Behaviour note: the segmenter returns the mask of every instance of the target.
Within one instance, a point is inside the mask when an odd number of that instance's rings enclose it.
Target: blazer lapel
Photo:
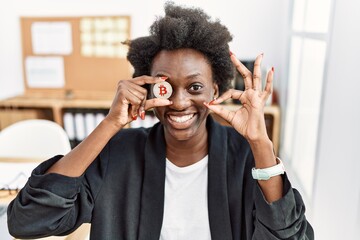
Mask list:
[[[228,148],[227,139],[227,131],[210,117],[208,117],[207,123],[209,134],[209,152],[208,175],[208,204],[210,228],[212,240],[231,240],[232,238],[228,200],[227,183],[227,146]]]
[[[160,235],[163,218],[164,202],[164,194],[166,154],[166,147],[162,125],[158,124],[152,128],[149,134],[145,147],[144,177],[141,204],[139,232],[139,240],[158,240]]]

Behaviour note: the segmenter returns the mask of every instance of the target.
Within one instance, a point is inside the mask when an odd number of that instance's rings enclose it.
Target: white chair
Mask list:
[[[22,158],[36,158],[44,160],[58,154],[65,154],[71,150],[71,147],[68,136],[63,128],[54,122],[47,120],[33,119],[31,120],[26,120],[15,123],[7,127],[0,132],[0,156]]]
[[[0,188],[5,188],[16,189],[20,188],[25,184],[33,169],[41,162],[57,154],[65,154],[71,150],[70,142],[63,128],[54,122],[47,120],[26,120],[14,123],[1,131],[0,134]]]

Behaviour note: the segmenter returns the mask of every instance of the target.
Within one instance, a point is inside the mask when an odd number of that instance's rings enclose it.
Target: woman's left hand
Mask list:
[[[237,59],[235,55],[231,55],[231,59],[237,69],[244,78],[245,86],[245,91],[231,89],[224,93],[219,98],[208,103],[204,103],[206,106],[229,123],[241,134],[248,140],[255,160],[255,168],[267,168],[276,165],[276,158],[274,154],[272,143],[267,134],[264,115],[264,107],[267,100],[272,92],[272,85],[274,72],[274,68],[268,73],[264,89],[262,88],[261,77],[261,64],[263,53],[256,58],[254,65],[253,74]],[[266,181],[258,181],[264,195],[268,202],[275,202],[283,196],[283,181],[281,176],[276,176]],[[232,111],[219,104],[229,99],[239,99],[243,105],[236,110]]]
[[[228,122],[230,124],[251,143],[265,140],[269,140],[266,129],[264,114],[264,107],[267,100],[272,92],[272,87],[274,68],[270,70],[267,76],[265,88],[262,90],[261,71],[261,62],[264,54],[260,54],[256,59],[254,65],[253,73],[250,71],[232,54],[231,59],[236,68],[243,77],[245,85],[245,91],[230,89],[224,93],[218,98],[205,105],[211,110]],[[231,98],[240,100],[242,106],[234,111],[230,110],[224,106],[219,104]]]

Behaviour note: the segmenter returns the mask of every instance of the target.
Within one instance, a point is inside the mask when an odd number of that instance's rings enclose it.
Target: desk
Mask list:
[[[87,239],[88,235],[90,231],[90,224],[86,223],[87,224],[82,224],[78,229],[69,235],[67,236],[55,237],[55,236],[43,238],[40,239],[43,240],[76,240]],[[8,194],[8,190],[0,190],[0,196],[7,196],[5,197],[0,197],[0,207],[6,207],[16,196],[16,194],[12,194],[10,195]],[[7,233],[1,233],[0,231],[0,236],[4,237],[4,234],[9,234]],[[8,227],[0,226],[1,229],[5,229]],[[6,215],[5,218],[6,220]]]
[[[16,164],[27,163],[35,163],[37,164],[43,161],[43,159],[36,158],[32,158],[14,157],[8,157],[0,156],[0,163],[12,163]],[[15,190],[5,190],[0,190],[0,205],[6,205],[10,203],[16,196]],[[14,194],[10,194],[10,192],[9,191],[11,191],[11,193],[14,193]]]
[[[43,160],[31,158],[6,157],[2,156],[1,158],[0,156],[0,164],[19,164],[26,163],[24,164],[33,163],[37,164],[41,162]],[[0,207],[3,208],[7,208],[7,207],[12,200],[17,196],[17,190],[0,190]],[[4,213],[0,218],[0,236],[5,239],[11,239],[11,237],[8,232],[7,230],[6,219],[6,213]]]
[[[0,163],[12,163],[16,164],[27,163],[35,163],[37,164],[43,161],[43,159],[34,158],[12,157],[5,157],[1,156],[0,159]],[[16,192],[15,194],[11,194],[8,192],[11,191],[11,193],[14,193],[16,191],[14,190],[0,190],[0,205],[6,205],[10,203],[16,196]]]
[[[0,207],[2,206],[6,206],[15,198],[17,194],[16,194],[15,190],[11,190],[12,192],[12,194],[9,194],[9,190],[0,190]]]
[[[43,240],[77,240],[86,239],[89,233],[90,229],[90,224],[83,224],[75,231],[71,234],[67,236],[59,237],[54,237],[40,238]],[[12,163],[16,164],[27,163],[33,163],[38,164],[44,160],[44,159],[33,158],[29,158],[7,157],[0,157],[0,163]],[[6,207],[17,195],[16,191],[11,189],[9,193],[9,190],[0,190],[0,207]],[[0,231],[0,238],[1,236],[2,238],[3,234],[7,234],[9,233],[1,233]],[[0,226],[1,229],[7,229],[6,227]]]
[[[37,158],[33,158],[17,157],[8,157],[0,156],[0,164],[1,162],[6,163],[40,163],[45,160],[43,159]]]
[[[41,163],[45,159],[37,158],[11,157],[0,156],[0,189],[18,189],[23,187],[30,176],[33,169]],[[2,198],[4,195],[0,195],[0,198]]]

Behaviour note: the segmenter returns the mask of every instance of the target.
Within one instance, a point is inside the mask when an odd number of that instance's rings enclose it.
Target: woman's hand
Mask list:
[[[142,85],[147,84],[152,84],[166,80],[166,78],[145,76],[141,76],[130,80],[125,80],[119,81],[117,91],[108,114],[104,120],[78,145],[48,169],[46,173],[56,173],[71,177],[78,177],[82,175],[103,149],[109,141],[120,129],[133,120],[135,120],[138,115],[143,119],[145,118],[145,111],[153,107],[160,106],[165,106],[171,104],[171,101],[164,99],[146,99],[147,91]]]
[[[210,109],[229,123],[250,142],[254,142],[268,140],[264,116],[264,107],[266,102],[272,91],[272,86],[274,70],[273,68],[268,74],[265,87],[266,88],[262,89],[261,72],[261,62],[264,54],[257,56],[254,64],[253,75],[232,53],[231,60],[244,79],[245,86],[245,90],[243,91],[232,89],[229,90],[216,99],[205,105]],[[238,99],[243,104],[236,111],[232,111],[219,104],[231,98],[232,99]]]
[[[245,85],[245,90],[243,91],[232,89],[229,90],[217,99],[204,104],[210,109],[228,122],[241,134],[248,140],[255,160],[255,168],[267,168],[276,165],[276,158],[274,154],[272,142],[270,140],[267,134],[264,116],[264,108],[266,101],[272,92],[272,86],[274,70],[273,68],[268,74],[265,87],[266,88],[262,89],[261,76],[261,67],[260,67],[263,56],[263,53],[256,58],[254,66],[253,75],[233,54],[230,58],[244,79]],[[258,181],[264,195],[268,202],[274,202],[281,198],[283,194],[283,181],[281,176],[276,176],[266,181]],[[242,106],[234,112],[218,104],[219,104],[231,98],[241,100]]]
[[[141,85],[148,84],[153,84],[164,81],[168,78],[162,77],[141,76],[128,80],[122,80],[118,82],[117,91],[108,115],[105,117],[113,123],[120,129],[132,121],[137,119],[139,115],[141,119],[145,119],[145,111],[151,108],[156,107],[169,105],[172,103],[167,99],[160,99],[156,98],[147,100],[147,90]]]

